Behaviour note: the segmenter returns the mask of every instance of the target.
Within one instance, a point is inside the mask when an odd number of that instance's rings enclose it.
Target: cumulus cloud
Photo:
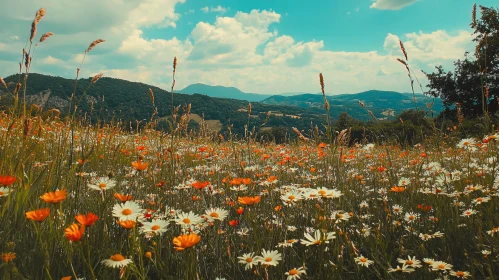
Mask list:
[[[372,0],[375,2],[369,7],[371,8],[383,10],[399,10],[414,3],[419,0]]]
[[[88,77],[95,73],[103,73],[107,76],[152,84],[167,89],[171,86],[171,64],[174,56],[178,58],[176,88],[182,88],[190,84],[199,82],[214,85],[235,86],[246,92],[273,93],[288,92],[319,92],[318,73],[322,71],[326,80],[326,93],[350,93],[372,89],[410,91],[405,70],[395,59],[401,55],[398,43],[399,37],[403,41],[408,52],[411,66],[426,69],[436,64],[449,63],[461,57],[466,50],[472,49],[471,35],[466,32],[451,33],[441,30],[428,33],[387,34],[383,46],[373,47],[382,51],[353,52],[328,50],[323,41],[297,41],[288,34],[280,34],[276,31],[282,15],[272,10],[254,10],[248,13],[238,12],[233,16],[220,16],[209,22],[196,22],[187,37],[148,38],[145,34],[147,28],[175,28],[180,17],[175,8],[186,0],[113,0],[113,2],[92,0],[75,2],[71,1],[46,0],[47,15],[40,24],[40,32],[55,31],[55,35],[37,49],[33,71],[73,77],[82,57],[83,52],[90,42],[98,38],[106,39],[105,43],[95,48],[87,57],[81,76]],[[0,22],[7,26],[7,20],[13,20],[8,29],[0,29],[0,76],[7,76],[16,69],[18,54],[24,45],[23,40],[9,41],[10,37],[29,33],[29,28],[33,15],[19,8],[19,1],[6,0],[12,14],[5,9],[0,10]],[[90,20],[80,14],[92,14],[92,9],[96,10],[97,20]],[[382,8],[392,1],[378,0],[375,8]],[[26,5],[35,6],[37,0],[25,0]],[[408,1],[397,1],[406,5]]]
[[[202,11],[205,13],[212,12],[216,13],[220,13],[222,14],[227,12],[230,8],[226,8],[219,5],[216,7],[208,7],[208,6],[201,8],[201,12]]]

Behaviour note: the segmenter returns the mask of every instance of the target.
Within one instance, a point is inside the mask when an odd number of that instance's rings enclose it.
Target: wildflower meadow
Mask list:
[[[23,58],[23,70],[14,89],[1,82],[15,98],[14,104],[0,115],[0,279],[316,279],[497,279],[499,275],[499,134],[492,128],[487,135],[462,139],[457,128],[429,137],[422,143],[411,146],[393,141],[374,142],[360,141],[350,145],[348,130],[333,132],[329,117],[325,121],[322,136],[313,138],[297,130],[297,136],[283,144],[257,141],[250,133],[242,137],[213,137],[187,132],[185,125],[190,113],[172,106],[169,130],[156,130],[152,121],[138,129],[128,130],[119,123],[87,123],[73,111],[43,110],[26,103],[25,87],[29,85],[29,71],[35,45],[50,43],[50,31],[35,42],[37,25],[44,17],[45,9],[37,11]],[[99,39],[91,43],[83,54],[88,55],[104,41]],[[323,92],[328,78],[321,75],[317,85]],[[72,106],[76,106],[84,93],[74,93]],[[154,94],[142,93],[154,103]],[[91,83],[99,83],[97,74]],[[174,59],[174,76],[178,61]],[[325,111],[330,110],[326,98]],[[174,104],[174,84],[171,97]]]

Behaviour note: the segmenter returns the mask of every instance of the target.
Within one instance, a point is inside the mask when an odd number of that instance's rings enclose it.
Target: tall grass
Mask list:
[[[498,134],[485,135],[483,139],[438,138],[438,147],[433,138],[420,145],[405,149],[398,143],[384,145],[362,144],[347,147],[348,131],[343,131],[334,136],[329,119],[325,128],[326,142],[322,142],[318,128],[312,141],[296,129],[299,140],[280,145],[257,142],[251,138],[213,141],[203,133],[192,137],[181,132],[191,108],[177,121],[178,108],[172,104],[171,130],[167,133],[155,131],[152,124],[128,133],[117,125],[93,126],[70,115],[66,120],[61,120],[56,111],[45,113],[40,110],[19,115],[17,104],[0,118],[0,231],[0,279],[82,279],[291,279],[299,275],[302,279],[435,279],[454,275],[477,279],[495,279],[499,273],[499,221]],[[90,213],[96,214],[97,220],[91,222],[81,217]],[[328,106],[321,74],[321,86],[328,115]],[[126,210],[139,215],[127,221]],[[154,93],[150,90],[149,97],[154,107]],[[252,107],[248,107],[248,129]],[[175,80],[173,75],[172,96]]]

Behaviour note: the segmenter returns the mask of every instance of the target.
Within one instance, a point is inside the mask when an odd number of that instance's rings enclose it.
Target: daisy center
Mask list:
[[[326,193],[326,191],[324,190],[320,190],[317,192],[321,195],[325,195]]]
[[[287,197],[289,198],[287,199],[294,200],[295,198],[295,196],[291,195]]]
[[[185,218],[181,221],[186,224],[190,224],[191,222],[192,221],[188,218]]]
[[[132,210],[128,209],[127,207],[126,209],[122,210],[122,214],[127,216],[131,214],[132,214]]]
[[[271,262],[272,260],[272,258],[271,257],[267,257],[265,260],[265,262]]]
[[[287,243],[293,243],[296,241],[292,239],[291,240],[287,240]]]
[[[211,213],[210,212],[210,216],[214,218],[219,218],[219,214],[215,212]]]
[[[439,264],[438,267],[440,269],[444,269],[445,267],[445,265],[441,264]]]
[[[0,192],[0,196],[4,195],[5,193],[1,191]]]
[[[155,225],[150,228],[155,231],[160,229],[161,227],[159,225]]]
[[[462,271],[457,271],[456,274],[456,276],[462,277],[465,276],[464,272]]]
[[[359,259],[361,262],[367,262],[367,259],[363,257]]]
[[[412,215],[407,218],[410,220],[414,220],[415,218],[416,217]]]
[[[406,260],[405,264],[406,263],[407,265],[411,265],[414,263],[410,260]]]
[[[292,269],[289,271],[289,275],[297,275],[298,274],[298,270],[294,269]]]
[[[116,254],[110,257],[110,259],[114,261],[123,261],[125,258],[120,254]]]
[[[253,258],[249,257],[250,258],[246,258],[246,262],[249,263],[251,263],[253,260]]]

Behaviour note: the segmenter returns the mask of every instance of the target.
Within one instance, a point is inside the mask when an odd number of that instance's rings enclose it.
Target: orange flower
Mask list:
[[[12,176],[6,175],[4,176],[0,176],[0,185],[8,186],[13,184],[16,180],[16,178]]]
[[[93,213],[90,212],[86,215],[77,215],[75,218],[81,225],[86,226],[90,226],[94,224],[98,219],[98,216]]]
[[[229,223],[229,225],[234,227],[238,225],[239,224],[238,220],[230,220]]]
[[[173,242],[175,246],[174,248],[176,251],[180,251],[193,246],[198,243],[201,239],[202,238],[195,233],[191,233],[193,234],[186,234],[178,236],[173,239]]]
[[[252,178],[242,178],[242,183],[245,185],[250,185],[252,180],[250,179]]]
[[[123,202],[129,201],[133,199],[132,195],[123,195],[118,193],[114,193],[114,197],[119,200]]]
[[[242,215],[244,211],[244,208],[242,207],[240,207],[237,209],[237,213],[240,215]]]
[[[34,221],[42,222],[43,221],[47,218],[50,213],[50,209],[48,208],[42,208],[44,209],[33,210],[35,211],[30,211],[26,212],[26,218],[31,220]]]
[[[62,277],[61,280],[70,280],[72,276],[64,276],[66,277]]]
[[[197,181],[193,183],[192,182],[191,186],[197,189],[202,189],[210,184],[209,182],[203,182]]]
[[[76,242],[80,240],[85,230],[85,226],[84,225],[80,226],[77,224],[72,224],[72,225],[64,230],[66,238],[72,241],[72,242]]]
[[[391,188],[390,191],[398,193],[404,192],[405,191],[405,187],[401,186],[395,186]]]
[[[121,226],[126,229],[130,229],[134,227],[135,227],[136,223],[136,222],[132,220],[128,220],[124,221],[118,220],[117,223]]]
[[[138,161],[132,162],[132,165],[136,170],[141,171],[146,170],[149,165],[149,163],[145,162],[143,162],[139,159]]]
[[[247,196],[245,197],[238,197],[238,202],[245,205],[252,205],[260,202],[261,198],[260,196],[249,197]]]
[[[10,252],[8,253],[3,253],[1,254],[1,258],[4,263],[8,263],[13,261],[16,257],[16,253]]]
[[[67,194],[66,190],[58,190],[54,192],[48,192],[41,196],[41,199],[48,203],[58,203],[65,199],[67,195]]]

